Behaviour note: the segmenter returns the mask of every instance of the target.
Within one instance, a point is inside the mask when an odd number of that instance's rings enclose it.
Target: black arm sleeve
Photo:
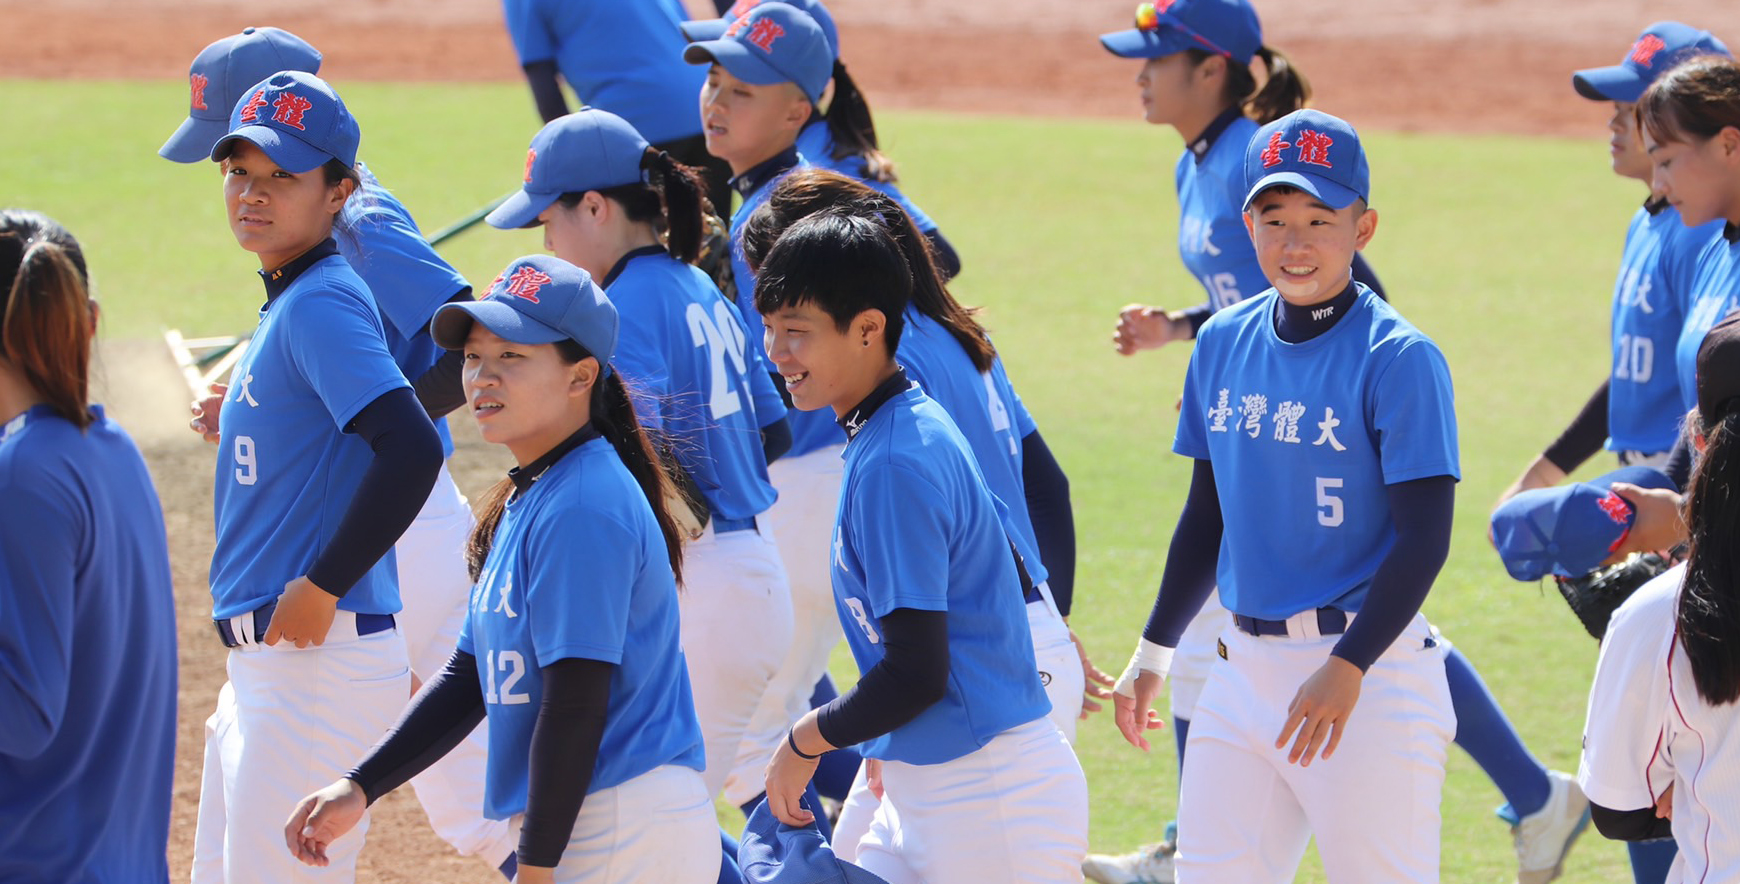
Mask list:
[[[1047,582],[1061,614],[1067,618],[1072,607],[1076,562],[1076,536],[1068,478],[1036,428],[1022,440],[1023,486],[1040,558],[1048,573]]]
[[[930,242],[937,267],[945,282],[959,275],[963,266],[960,257],[952,245],[942,234],[940,229],[924,232]]]
[[[542,698],[530,742],[528,799],[518,850],[518,861],[523,865],[554,867],[560,862],[592,779],[608,711],[610,681],[616,665],[596,660],[569,657],[542,668]]]
[[[1671,450],[1663,470],[1673,483],[1676,489],[1682,490],[1687,487],[1696,458],[1688,434],[1682,433]]]
[[[1355,664],[1363,673],[1391,646],[1419,610],[1448,555],[1454,506],[1455,480],[1446,474],[1386,486],[1396,534],[1394,545],[1379,566],[1358,615],[1331,653]]]
[[[735,0],[714,0],[714,4],[718,12],[721,17],[727,17],[730,11],[734,7]]]
[[[1625,841],[1643,841],[1671,837],[1671,820],[1657,818],[1653,807],[1627,811],[1618,811],[1590,802],[1591,818],[1599,832],[1607,839]]]
[[[412,387],[419,401],[432,419],[439,419],[466,404],[462,378],[463,366],[463,350],[444,351],[435,364],[418,377],[412,380]],[[463,302],[473,300],[471,289],[467,287],[459,291],[445,303]],[[428,336],[429,332],[426,326],[419,334]]]
[[[523,68],[532,93],[537,111],[546,123],[565,115],[570,111],[558,81],[558,69],[554,60],[526,63]]]
[[[1224,524],[1211,461],[1197,458],[1186,500],[1171,541],[1156,601],[1143,634],[1144,638],[1163,647],[1176,648],[1186,627],[1201,609],[1214,587],[1219,550]]]
[[[946,695],[950,666],[946,612],[900,608],[892,611],[878,621],[886,655],[849,690],[819,710],[817,725],[822,736],[829,744],[839,747],[854,745],[890,732],[906,724]]]
[[[396,722],[347,777],[358,784],[370,804],[402,785],[441,758],[466,738],[486,716],[475,656],[456,649],[444,668],[427,681]]]
[[[1366,285],[1381,299],[1388,301],[1387,294],[1374,270],[1361,252],[1355,252],[1352,262],[1351,269],[1352,278],[1356,281]]]
[[[1610,380],[1604,380],[1571,423],[1543,453],[1544,457],[1556,467],[1568,474],[1574,471],[1602,448],[1607,436]]]
[[[793,436],[788,418],[782,417],[773,423],[761,428],[761,438],[765,462],[770,465],[791,450],[793,442]]]
[[[390,550],[424,505],[443,462],[442,446],[430,420],[410,388],[398,388],[382,395],[363,408],[349,426],[371,447],[374,455],[332,538],[307,572],[308,579],[327,592],[342,598],[364,574]]]
[[[1212,305],[1206,303],[1182,310],[1183,317],[1190,323],[1190,337],[1194,340],[1202,326],[1215,313]]]

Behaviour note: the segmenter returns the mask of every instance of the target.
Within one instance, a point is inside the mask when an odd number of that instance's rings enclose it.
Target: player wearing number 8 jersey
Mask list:
[[[1177,858],[1179,882],[1289,880],[1312,834],[1332,881],[1436,881],[1444,756],[1454,727],[1443,654],[1418,610],[1447,553],[1458,461],[1451,385],[1438,347],[1348,274],[1352,256],[1376,232],[1377,214],[1366,206],[1370,175],[1356,133],[1343,120],[1302,110],[1261,128],[1246,152],[1247,224],[1274,290],[1218,314],[1204,325],[1188,370],[1175,451],[1195,459],[1195,473],[1141,648],[1119,685],[1118,724],[1128,740],[1145,747],[1142,730],[1157,725],[1150,708],[1183,628],[1216,583],[1232,617],[1192,721],[1181,787]],[[1217,568],[1204,567],[1197,549],[1219,546]],[[1270,796],[1253,819],[1249,796]]]

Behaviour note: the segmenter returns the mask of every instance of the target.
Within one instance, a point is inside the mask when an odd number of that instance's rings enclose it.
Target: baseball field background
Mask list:
[[[1586,690],[1597,650],[1552,588],[1511,582],[1485,540],[1485,517],[1497,493],[1561,427],[1605,374],[1607,310],[1625,222],[1643,191],[1607,172],[1605,106],[1579,100],[1568,87],[1571,69],[1615,63],[1642,25],[1673,17],[1740,39],[1722,2],[1354,0],[1331,9],[1307,0],[1262,2],[1269,43],[1288,51],[1318,86],[1320,107],[1350,118],[1366,137],[1380,227],[1368,254],[1400,310],[1444,347],[1456,386],[1463,470],[1452,554],[1427,603],[1427,613],[1475,662],[1533,750],[1551,768],[1575,770]],[[185,112],[185,64],[207,42],[255,23],[288,26],[326,51],[325,70],[363,123],[363,159],[431,231],[517,185],[536,120],[491,0],[310,0],[278,4],[271,18],[211,2],[0,1],[0,203],[44,210],[83,240],[104,312],[97,374],[111,408],[145,448],[167,513],[180,619],[182,689],[171,869],[185,880],[198,795],[202,726],[223,680],[224,653],[208,627],[212,450],[185,429],[187,392],[162,342],[163,329],[221,335],[248,330],[262,296],[253,261],[228,234],[215,168],[169,164],[154,153]],[[1124,0],[836,0],[846,59],[869,97],[905,188],[940,224],[966,263],[955,294],[984,311],[1011,376],[1072,480],[1080,553],[1074,626],[1105,670],[1121,670],[1150,606],[1189,470],[1169,449],[1188,346],[1120,359],[1108,343],[1117,308],[1132,300],[1178,307],[1202,301],[1202,289],[1178,267],[1171,169],[1181,147],[1173,133],[1140,124],[1131,64],[1106,56],[1092,35],[1128,24]],[[1084,724],[1078,749],[1091,786],[1094,850],[1123,850],[1153,839],[1175,808],[1175,759],[1168,732],[1145,757],[1118,738],[1107,712]],[[1465,755],[1452,748],[1444,800],[1443,877],[1446,882],[1506,882],[1515,871],[1507,830],[1491,813],[1503,799]],[[489,882],[493,873],[435,840],[407,791],[380,803],[358,879],[392,882]],[[489,280],[509,259],[542,249],[540,235],[477,227],[442,249],[473,282]],[[1628,881],[1623,848],[1588,832],[1567,862],[1565,881]],[[477,440],[463,412],[450,421],[460,442],[454,473],[473,496],[510,462]],[[1313,857],[1298,880],[1324,880]],[[854,671],[842,652],[835,672]]]

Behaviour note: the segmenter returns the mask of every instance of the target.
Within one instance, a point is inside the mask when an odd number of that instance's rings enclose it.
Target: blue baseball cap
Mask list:
[[[641,165],[649,144],[630,123],[607,111],[588,107],[550,121],[534,137],[527,152],[523,187],[485,217],[489,225],[506,230],[536,225],[538,216],[564,193],[593,191],[642,181]]]
[[[237,140],[245,140],[256,145],[277,165],[291,174],[302,174],[335,159],[347,166],[355,166],[361,128],[334,90],[314,74],[297,71],[280,71],[261,81],[245,92],[230,113],[229,132],[209,149],[213,161],[227,158]]]
[[[1261,26],[1250,0],[1156,0],[1137,7],[1135,28],[1103,35],[1099,39],[1107,51],[1124,58],[1158,58],[1190,49],[1200,49],[1225,56],[1234,61],[1248,65],[1263,45]]]
[[[803,827],[792,827],[779,822],[763,800],[752,812],[741,840],[737,858],[745,884],[888,884],[884,879],[852,863],[838,859],[813,823]]]
[[[1491,536],[1509,575],[1520,581],[1535,581],[1549,574],[1576,578],[1595,570],[1624,541],[1636,518],[1632,505],[1610,489],[1614,483],[1622,482],[1652,489],[1675,489],[1673,482],[1662,472],[1651,467],[1625,467],[1588,482],[1520,492],[1499,506],[1490,517]]]
[[[1708,31],[1700,30],[1678,22],[1664,21],[1652,25],[1645,29],[1618,65],[1577,71],[1573,76],[1573,86],[1580,95],[1591,100],[1635,103],[1659,76],[1689,56],[1706,53],[1730,55],[1728,48]]]
[[[1257,195],[1271,187],[1289,185],[1310,194],[1333,209],[1344,209],[1358,199],[1369,199],[1370,183],[1369,167],[1357,134],[1351,125],[1336,117],[1316,110],[1306,109],[1291,113],[1260,128],[1246,148],[1245,179],[1248,190],[1243,206],[1246,211]]]
[[[604,376],[608,376],[618,337],[619,321],[617,309],[585,270],[550,255],[531,255],[514,260],[494,280],[481,300],[448,303],[437,310],[430,323],[430,334],[437,345],[449,351],[462,349],[475,321],[506,340],[527,345],[549,344],[572,339],[600,361]]]
[[[718,63],[737,78],[757,86],[791,81],[816,105],[820,104],[823,92],[832,75],[835,54],[818,21],[790,4],[770,1],[758,4],[732,23],[719,39],[694,43],[685,48],[683,59],[692,64]]]
[[[239,101],[245,88],[258,83],[275,72],[290,70],[317,74],[323,56],[311,45],[295,35],[274,27],[249,28],[211,43],[196,56],[189,69],[190,96],[188,116],[159,150],[159,155],[176,162],[191,163],[209,159],[213,145],[229,132],[230,111]]]
[[[724,18],[683,21],[680,26],[685,37],[692,42],[716,40],[722,37],[734,21],[742,17],[765,0],[739,0],[727,12]],[[836,59],[840,56],[840,42],[836,24],[831,14],[819,0],[782,0],[811,16],[820,27],[828,43],[831,52]]]

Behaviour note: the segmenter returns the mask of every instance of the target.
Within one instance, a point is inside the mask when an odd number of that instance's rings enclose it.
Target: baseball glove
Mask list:
[[[1657,553],[1637,553],[1620,562],[1577,578],[1556,577],[1557,586],[1567,603],[1591,635],[1599,641],[1604,637],[1611,615],[1635,590],[1670,567],[1670,562]]]

